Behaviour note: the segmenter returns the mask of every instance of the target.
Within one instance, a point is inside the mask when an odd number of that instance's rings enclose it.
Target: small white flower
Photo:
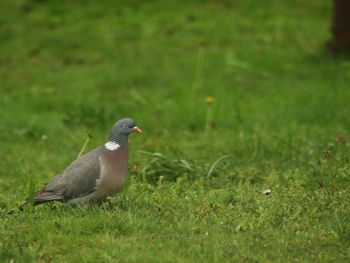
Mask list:
[[[261,192],[263,195],[269,195],[273,192],[272,191],[271,189],[266,189]]]

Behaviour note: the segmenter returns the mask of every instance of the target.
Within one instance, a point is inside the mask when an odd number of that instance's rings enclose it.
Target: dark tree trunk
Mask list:
[[[332,34],[332,38],[327,44],[328,50],[332,53],[350,53],[350,0],[333,0],[333,17],[331,29]]]

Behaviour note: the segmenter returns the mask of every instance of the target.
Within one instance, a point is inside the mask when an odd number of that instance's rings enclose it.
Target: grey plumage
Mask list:
[[[100,173],[100,168],[99,157],[102,151],[102,147],[99,147],[82,156],[77,160],[73,161],[62,173],[56,176],[41,190],[36,194],[35,201],[36,204],[52,199],[56,199],[56,201],[63,201],[72,199],[88,193],[92,191],[96,185],[96,181],[99,177]]]
[[[34,205],[55,201],[67,202],[72,205],[82,205],[93,202],[98,203],[104,200],[106,197],[114,194],[120,190],[127,177],[128,163],[128,142],[127,137],[132,132],[142,132],[139,128],[135,126],[134,120],[129,119],[122,119],[115,124],[112,129],[107,143],[85,154],[78,159],[74,161],[64,170],[50,181],[46,186],[36,193],[34,200]],[[27,202],[20,207],[21,210]]]

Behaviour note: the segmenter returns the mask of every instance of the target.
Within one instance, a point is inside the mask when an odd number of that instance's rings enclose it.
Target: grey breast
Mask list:
[[[119,149],[113,150],[103,149],[101,154],[100,161],[101,168],[100,175],[96,185],[96,190],[102,194],[107,196],[112,195],[120,191],[127,177],[128,173],[128,145],[122,145]]]

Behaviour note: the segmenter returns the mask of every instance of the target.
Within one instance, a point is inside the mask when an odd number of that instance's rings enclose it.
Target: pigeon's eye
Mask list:
[[[125,127],[123,128],[128,128],[128,125],[126,124],[122,125]]]

